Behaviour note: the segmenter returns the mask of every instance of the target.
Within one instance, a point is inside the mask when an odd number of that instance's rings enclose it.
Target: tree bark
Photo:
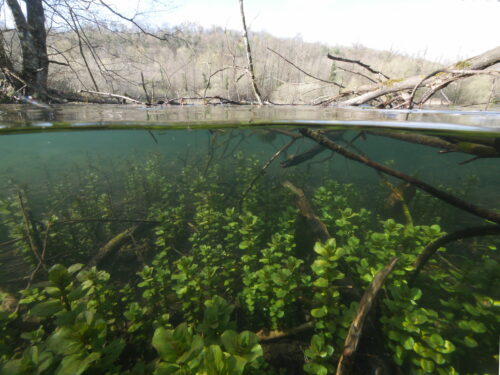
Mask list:
[[[251,48],[249,42],[246,23],[243,4],[243,0],[239,0],[241,16],[242,17],[243,33],[243,37],[246,49],[247,58],[248,62],[248,68],[252,83],[252,87],[256,98],[260,106],[263,104],[259,90],[257,85],[255,76],[254,71],[253,62],[251,52]]]
[[[26,89],[27,93],[42,93],[46,91],[47,86],[48,70],[49,62],[47,54],[45,20],[45,15],[42,0],[26,0],[26,16],[25,16],[19,3],[17,0],[7,0],[7,3],[12,13],[18,33],[21,47],[22,57],[22,70],[19,75],[28,85]]]

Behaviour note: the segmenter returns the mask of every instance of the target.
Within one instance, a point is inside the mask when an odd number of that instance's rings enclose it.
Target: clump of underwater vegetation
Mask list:
[[[499,239],[481,238],[438,246],[435,256],[419,269],[421,254],[445,235],[446,218],[420,214],[424,205],[436,205],[417,194],[420,204],[418,211],[409,200],[401,203],[399,219],[385,218],[370,209],[374,203],[355,186],[332,179],[318,179],[315,186],[303,186],[303,170],[288,174],[284,180],[261,176],[263,161],[234,152],[226,163],[202,159],[180,167],[159,154],[107,168],[81,167],[80,172],[46,183],[46,190],[33,192],[13,185],[0,201],[3,274],[0,278],[0,374],[229,374],[332,374],[340,363],[354,373],[422,374],[493,373],[498,365],[498,346],[500,270],[498,254]],[[381,198],[402,189],[387,181],[376,187]],[[349,364],[354,352],[359,360]]]

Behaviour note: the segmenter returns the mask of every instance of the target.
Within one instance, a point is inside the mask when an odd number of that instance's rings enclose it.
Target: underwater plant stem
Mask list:
[[[363,333],[364,324],[374,302],[387,277],[393,270],[398,260],[397,256],[383,269],[376,274],[364,293],[361,299],[356,315],[351,324],[344,344],[344,349],[337,366],[336,375],[345,375],[350,374],[354,361],[353,361],[357,350],[360,339]]]
[[[477,206],[463,200],[451,194],[436,188],[412,176],[410,176],[381,164],[373,161],[364,156],[353,153],[329,139],[317,131],[308,128],[299,130],[302,134],[314,140],[327,148],[339,153],[345,157],[366,165],[369,167],[407,182],[417,187],[435,197],[447,203],[481,218],[500,224],[500,214]]]
[[[472,227],[456,231],[441,237],[427,245],[421,254],[420,254],[415,262],[415,269],[409,280],[410,287],[415,281],[422,269],[429,260],[437,251],[441,247],[450,242],[465,238],[500,234],[500,225],[489,225],[487,226]]]

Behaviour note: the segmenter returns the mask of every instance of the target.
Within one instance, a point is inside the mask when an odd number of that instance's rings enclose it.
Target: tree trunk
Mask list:
[[[46,40],[45,17],[42,0],[26,0],[26,18],[17,0],[7,0],[7,3],[12,13],[17,29],[21,47],[22,55],[22,70],[19,75],[27,84],[26,92],[29,94],[38,93],[44,93],[47,87],[48,67],[49,63],[47,53]]]

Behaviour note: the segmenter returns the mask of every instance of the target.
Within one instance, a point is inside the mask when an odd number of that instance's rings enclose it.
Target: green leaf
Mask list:
[[[312,309],[311,311],[311,315],[315,318],[321,318],[327,315],[328,311],[326,306],[322,306],[321,308]]]
[[[328,371],[327,367],[324,366],[316,363],[310,362],[311,363],[306,363],[304,366],[304,371],[312,375],[327,375]]]
[[[172,346],[173,334],[173,330],[167,330],[162,327],[160,327],[155,330],[152,341],[152,346],[157,350],[159,354],[162,359],[168,362],[174,362],[177,358],[177,354],[173,345]]]
[[[48,279],[57,286],[64,287],[68,285],[70,281],[70,279],[68,271],[64,266],[60,264],[55,264],[57,265],[52,266],[50,270],[49,269]]]
[[[31,309],[31,313],[32,315],[44,318],[50,317],[54,315],[65,308],[63,307],[62,303],[58,300],[54,300],[52,299],[47,301],[40,303],[36,305]]]
[[[455,349],[455,345],[451,342],[445,339],[443,347],[437,348],[436,347],[436,351],[440,352],[444,354],[448,354],[454,352],[456,348]]]
[[[328,251],[326,247],[320,242],[316,242],[314,245],[314,251],[318,254],[324,257],[327,257],[328,255]]]
[[[433,333],[429,338],[428,336],[425,340],[430,346],[431,347],[435,349],[444,345],[444,340],[440,335]]]
[[[77,263],[79,264],[74,264],[70,266],[67,270],[69,274],[73,274],[81,270],[84,266],[84,264],[81,264]]]
[[[61,363],[55,373],[55,375],[79,375],[86,371],[91,364],[93,362],[97,361],[100,357],[100,353],[92,353],[83,359],[80,358],[81,354],[75,354],[64,357]]]
[[[412,350],[415,343],[414,339],[412,337],[408,337],[403,343],[403,347],[407,350]]]
[[[216,375],[223,374],[227,373],[227,368],[226,359],[221,349],[218,345],[211,345],[205,349],[205,364],[207,371],[207,375]]]
[[[422,358],[420,360],[420,365],[423,370],[428,373],[432,373],[434,369],[434,363],[433,361]]]
[[[324,288],[328,287],[329,283],[327,279],[325,278],[319,278],[313,282],[313,285],[320,288]]]
[[[464,341],[465,345],[471,348],[474,348],[478,346],[478,344],[476,340],[470,336],[466,336],[464,339]]]
[[[422,291],[420,289],[416,288],[412,288],[410,291],[410,297],[412,301],[416,301],[421,298],[422,294]]]
[[[469,324],[470,327],[474,332],[479,333],[483,333],[487,331],[486,327],[483,323],[476,321],[470,321]]]

